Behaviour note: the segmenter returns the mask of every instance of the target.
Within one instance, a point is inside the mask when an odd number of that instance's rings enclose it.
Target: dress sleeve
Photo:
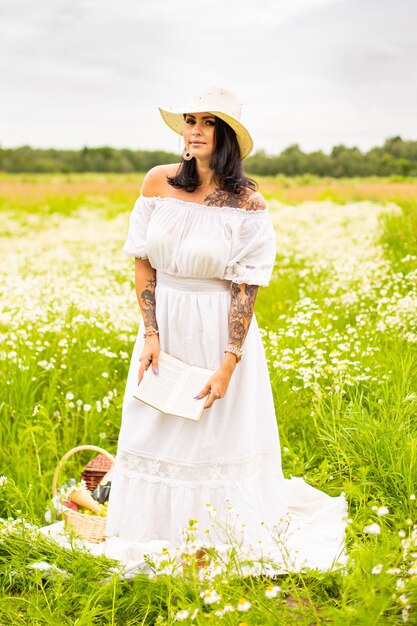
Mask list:
[[[140,195],[136,201],[130,215],[127,240],[122,249],[128,256],[148,258],[146,236],[150,219],[155,203],[155,198],[151,197],[147,197]]]
[[[232,240],[231,253],[225,271],[224,279],[240,284],[244,283],[254,285],[267,286],[270,280],[275,261],[276,251],[276,240],[273,226],[268,209],[245,216],[237,214],[232,227]]]

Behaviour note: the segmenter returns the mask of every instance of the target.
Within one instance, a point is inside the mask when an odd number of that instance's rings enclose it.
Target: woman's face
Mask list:
[[[193,157],[202,160],[209,160],[213,152],[215,144],[215,116],[207,112],[201,113],[189,113],[185,114],[183,133],[185,145],[187,149]]]

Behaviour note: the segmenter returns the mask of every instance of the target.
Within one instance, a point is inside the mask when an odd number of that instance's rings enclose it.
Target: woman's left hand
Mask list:
[[[196,397],[196,399],[200,399],[208,395],[208,399],[204,405],[204,409],[211,407],[216,400],[223,398],[226,392],[235,367],[237,365],[227,366],[223,364],[210,378],[206,384]]]

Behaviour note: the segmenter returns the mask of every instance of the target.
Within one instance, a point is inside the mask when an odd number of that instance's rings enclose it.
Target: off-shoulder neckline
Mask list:
[[[220,207],[216,206],[207,205],[202,203],[192,202],[169,196],[145,196],[141,194],[141,196],[146,200],[166,200],[178,202],[182,204],[195,206],[201,208],[205,210],[213,210],[218,211],[224,209],[232,211],[235,211],[247,214],[264,214],[269,211],[268,207],[261,209],[246,209],[237,207],[233,207],[225,205]]]

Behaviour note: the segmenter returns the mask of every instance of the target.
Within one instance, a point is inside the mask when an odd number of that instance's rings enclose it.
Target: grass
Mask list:
[[[120,253],[127,227],[128,213],[138,192],[140,175],[0,176],[1,231],[0,286],[2,301],[0,324],[2,368],[0,372],[1,467],[5,477],[0,484],[0,572],[0,624],[103,625],[172,624],[184,617],[184,624],[314,624],[359,625],[416,623],[417,619],[417,517],[415,496],[417,468],[417,410],[416,233],[417,185],[416,181],[288,179],[262,179],[277,233],[278,249],[276,268],[270,286],[259,293],[256,308],[269,363],[286,475],[304,476],[309,483],[335,496],[344,490],[349,502],[348,565],[344,571],[329,573],[307,571],[271,581],[263,577],[235,577],[227,565],[201,578],[192,559],[181,575],[139,576],[129,581],[120,580],[114,563],[75,549],[65,550],[41,537],[27,524],[43,525],[53,471],[60,456],[77,443],[93,442],[115,452],[124,385],[138,320],[131,263]],[[206,602],[203,594],[212,588],[220,598],[212,604]],[[31,567],[40,560],[56,566],[46,572]],[[87,456],[67,466],[66,473],[72,475]]]

